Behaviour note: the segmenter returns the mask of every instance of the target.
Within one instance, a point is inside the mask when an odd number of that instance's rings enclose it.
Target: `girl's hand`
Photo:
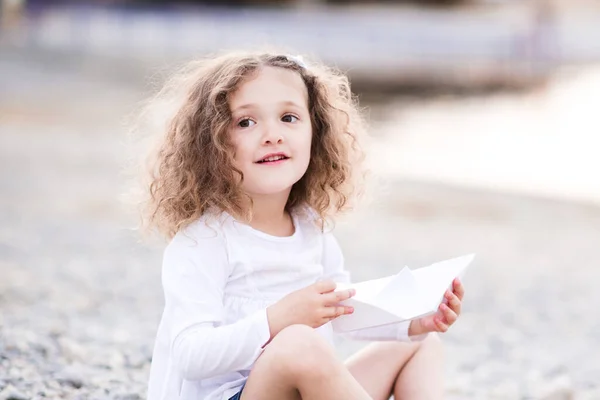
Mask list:
[[[295,324],[303,324],[315,328],[320,326],[344,314],[350,314],[354,311],[352,307],[339,306],[339,303],[352,297],[355,293],[354,289],[341,290],[335,293],[336,283],[330,280],[325,280],[316,283],[305,288],[291,293],[273,305],[267,308],[267,316],[270,328],[271,338],[275,337],[278,333],[286,327]]]
[[[457,277],[453,282],[453,291],[447,290],[444,296],[445,301],[441,303],[436,313],[432,315],[411,321],[409,329],[409,336],[418,335],[430,332],[446,332],[449,328],[457,319],[461,312],[462,300],[464,296],[464,287]]]

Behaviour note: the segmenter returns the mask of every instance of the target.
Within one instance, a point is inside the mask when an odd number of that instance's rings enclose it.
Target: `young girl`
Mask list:
[[[326,222],[349,206],[359,187],[361,153],[359,142],[364,130],[346,76],[316,64],[306,64],[298,57],[276,54],[239,54],[235,53],[192,64],[184,77],[185,99],[174,115],[155,155],[147,204],[148,222],[171,239],[164,253],[162,280],[166,304],[155,343],[148,393],[148,400],[387,399],[440,399],[443,395],[441,343],[433,332],[445,332],[459,316],[464,288],[457,279],[436,314],[406,323],[354,331],[351,337],[376,341],[344,364],[336,359],[331,342],[331,320],[354,311],[338,304],[354,295],[353,290],[336,290],[336,282],[348,282],[342,253]]]

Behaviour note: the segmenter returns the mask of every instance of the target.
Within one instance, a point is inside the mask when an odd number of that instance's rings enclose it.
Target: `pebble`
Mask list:
[[[571,389],[557,389],[541,397],[540,396],[540,400],[574,400],[575,398],[575,392]]]
[[[82,346],[71,339],[65,337],[61,337],[58,339],[58,343],[61,349],[62,356],[66,358],[69,362],[84,362],[86,357],[86,349]]]
[[[150,364],[151,357],[141,353],[141,351],[126,355],[126,361],[125,366],[136,369],[142,368],[146,365]]]
[[[84,384],[83,378],[81,374],[76,367],[68,367],[62,371],[56,376],[56,380],[63,385],[67,385],[77,389],[81,388]]]
[[[0,393],[0,400],[29,400],[30,398],[12,385],[10,385],[6,387]]]
[[[125,394],[119,394],[114,396],[113,399],[114,400],[141,400],[142,398],[139,394],[135,393],[127,393]]]
[[[564,375],[555,378],[550,382],[545,385],[542,390],[542,393],[538,396],[539,400],[573,400],[575,396],[575,391],[574,391],[571,379],[568,376]]]

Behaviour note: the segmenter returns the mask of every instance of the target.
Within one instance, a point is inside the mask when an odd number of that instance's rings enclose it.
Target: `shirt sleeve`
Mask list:
[[[402,322],[378,327],[366,328],[342,334],[342,336],[355,340],[388,341],[422,341],[427,335],[409,336],[408,332],[410,321],[404,321]],[[350,283],[350,276],[344,267],[344,261],[343,254],[339,245],[333,234],[329,232],[324,234],[323,262],[325,277],[333,280],[339,283]]]
[[[172,361],[181,373],[184,379],[191,380],[203,379],[228,372],[249,368],[261,353],[263,345],[270,339],[270,332],[265,309],[232,324],[224,325],[224,315],[223,296],[229,273],[226,247],[222,233],[213,233],[213,237],[200,237],[186,238],[178,234],[165,250],[163,262],[162,280],[165,297],[165,310],[170,316],[169,336],[171,348]]]

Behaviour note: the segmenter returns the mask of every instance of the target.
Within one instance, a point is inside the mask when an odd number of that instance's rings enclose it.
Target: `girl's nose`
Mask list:
[[[283,143],[283,137],[277,127],[271,125],[267,125],[263,134],[263,143],[266,144],[279,144]]]
[[[283,143],[283,139],[280,135],[279,137],[272,137],[266,138],[264,143],[267,144],[279,144]]]

